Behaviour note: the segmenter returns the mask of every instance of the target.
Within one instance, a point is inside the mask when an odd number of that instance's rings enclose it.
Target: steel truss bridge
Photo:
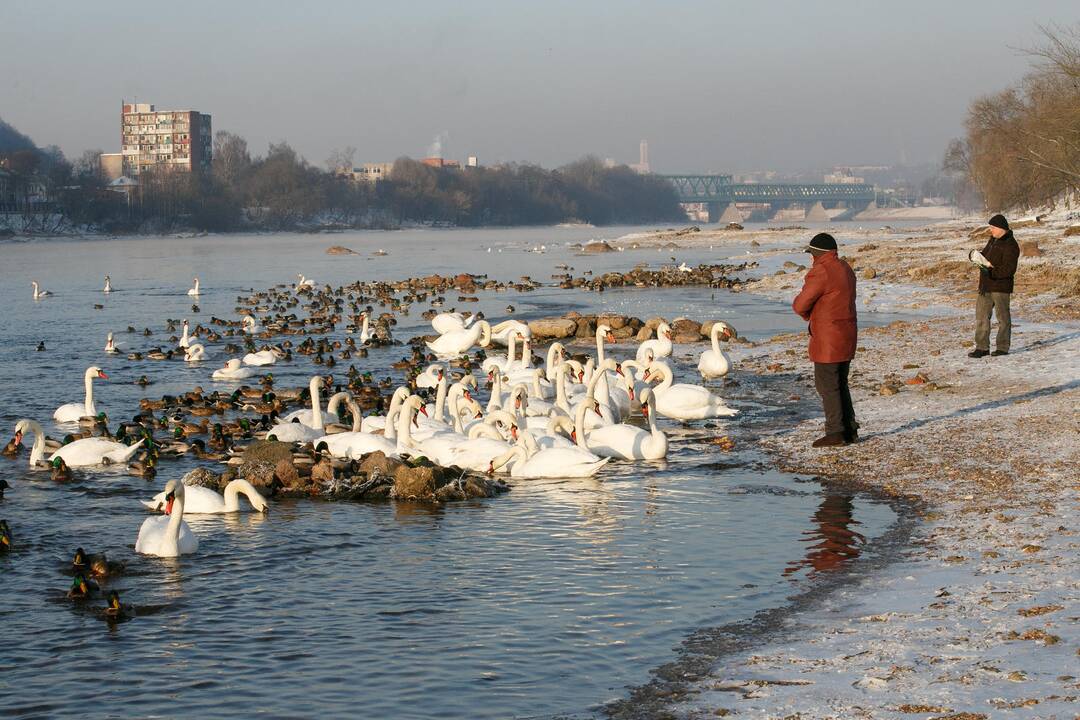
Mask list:
[[[711,221],[717,221],[723,208],[734,203],[767,204],[776,208],[797,204],[813,205],[819,203],[835,206],[842,204],[847,207],[862,209],[875,200],[874,186],[867,184],[734,184],[730,175],[661,175],[675,187],[679,203],[706,203],[709,207]]]

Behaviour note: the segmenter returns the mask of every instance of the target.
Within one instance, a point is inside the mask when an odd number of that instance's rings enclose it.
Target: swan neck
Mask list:
[[[313,422],[312,427],[318,430],[324,429],[324,423],[321,408],[320,389],[321,381],[317,376],[312,378],[309,384],[309,389],[311,397]]]
[[[85,375],[84,380],[85,392],[84,409],[85,415],[92,416],[96,414],[96,410],[94,405],[93,392],[93,380],[91,371],[89,369]]]
[[[29,426],[34,435],[34,441],[31,450],[29,461],[30,467],[35,467],[43,460],[45,447],[45,437],[44,432],[40,425],[33,420]]]

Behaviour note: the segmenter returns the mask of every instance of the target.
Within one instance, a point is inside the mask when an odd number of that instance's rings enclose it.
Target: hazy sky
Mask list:
[[[635,162],[639,140],[648,138],[653,169],[664,172],[699,171],[799,170],[833,165],[936,161],[950,138],[960,134],[966,105],[975,96],[1002,88],[1023,76],[1031,60],[1020,50],[1037,42],[1039,24],[1080,22],[1077,0],[980,1],[734,2],[541,1],[337,2],[186,0],[179,2],[0,0],[0,115],[41,144],[59,144],[70,157],[89,147],[118,152],[120,99],[155,103],[159,109],[195,109],[212,114],[214,129],[240,133],[261,154],[269,141],[285,140],[319,166],[335,147],[355,146],[358,162],[424,156],[439,136],[447,159],[477,154],[482,163],[516,160],[555,166],[589,153]]]

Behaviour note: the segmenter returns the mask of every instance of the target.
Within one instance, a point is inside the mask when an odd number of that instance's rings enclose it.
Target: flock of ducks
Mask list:
[[[631,357],[619,360],[607,346],[615,340],[607,324],[596,327],[594,353],[571,354],[561,342],[550,343],[542,360],[532,354],[532,332],[526,323],[511,319],[492,325],[481,313],[437,312],[445,300],[435,290],[380,283],[323,288],[300,274],[296,283],[241,298],[242,321],[218,321],[192,329],[186,319],[174,347],[127,354],[132,359],[180,359],[197,366],[217,356],[222,362],[207,378],[228,388],[206,393],[199,387],[179,397],[143,398],[135,418],[110,431],[108,413],[95,401],[94,383],[110,376],[95,364],[84,371],[84,399],[56,407],[52,420],[71,432],[60,442],[47,437],[41,425],[30,417],[18,421],[3,454],[16,457],[30,435],[29,468],[47,470],[58,482],[72,478],[72,469],[126,468],[130,473],[154,481],[160,459],[188,455],[239,466],[243,443],[260,438],[295,444],[293,450],[345,473],[367,454],[379,451],[392,458],[426,458],[441,465],[523,479],[592,477],[610,462],[656,461],[667,457],[670,441],[658,425],[659,416],[683,422],[737,414],[706,386],[676,381],[671,327],[660,323],[655,338],[639,344]],[[229,481],[223,493],[173,478],[143,506],[153,514],[141,523],[135,541],[136,553],[171,558],[198,552],[199,539],[184,520],[185,515],[235,513],[243,510],[242,496],[255,512],[268,512],[268,500],[245,478]],[[392,366],[407,373],[387,401],[383,393],[395,384],[349,367],[344,388],[325,375],[313,375],[306,390],[277,387],[268,373],[251,386],[244,384],[277,363],[308,355],[313,364],[328,366],[367,356],[367,349],[386,340],[396,312],[407,314],[412,303],[428,301],[432,309],[424,313],[436,333]],[[93,596],[100,582],[122,571],[122,566],[77,549],[69,598],[80,600]],[[701,354],[696,368],[704,381],[724,377],[732,366],[719,341],[738,336],[728,323],[713,324],[710,348]],[[109,620],[123,620],[136,615],[113,590],[102,613]],[[12,529],[0,519],[0,553],[13,547]],[[110,332],[103,350],[109,356],[120,352]],[[344,342],[327,338],[343,323],[347,332]],[[369,302],[388,308],[373,328],[374,308]],[[195,278],[187,296],[200,297],[200,280]],[[479,377],[490,390],[484,402],[478,395]],[[51,296],[34,281],[34,300]],[[103,293],[113,292],[111,279],[106,275]],[[488,352],[505,346],[505,354]],[[0,481],[0,497],[8,483]]]

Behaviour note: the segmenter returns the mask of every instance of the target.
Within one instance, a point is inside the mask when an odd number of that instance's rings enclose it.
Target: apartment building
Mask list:
[[[157,111],[154,105],[139,103],[123,103],[121,121],[121,170],[123,175],[136,179],[144,170],[169,168],[181,171],[207,173],[211,170],[212,152],[211,116],[193,110],[173,111]]]

